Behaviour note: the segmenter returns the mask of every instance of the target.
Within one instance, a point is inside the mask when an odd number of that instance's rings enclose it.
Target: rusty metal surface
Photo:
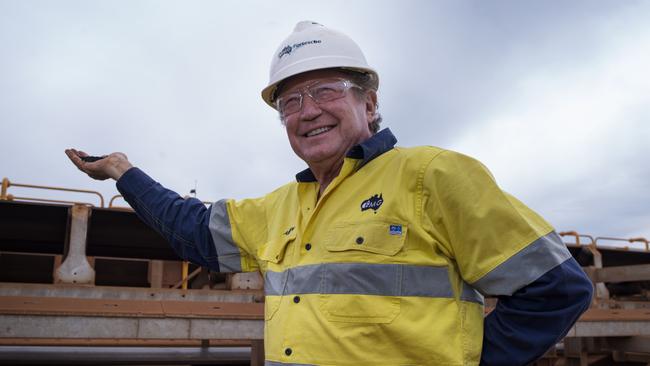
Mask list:
[[[111,316],[164,316],[161,301],[138,301],[126,300],[92,299],[56,298],[33,297],[0,297],[0,314],[41,315],[66,315]]]
[[[194,301],[166,301],[142,300],[92,299],[58,298],[30,297],[20,297],[2,296],[0,300],[0,314],[25,315],[63,315],[86,316],[121,317],[172,317],[195,318],[232,319],[263,319],[264,305],[255,303],[202,302]]]
[[[586,311],[579,319],[580,322],[593,322],[616,321],[647,321],[650,327],[650,309],[597,309],[593,308]]]
[[[264,304],[254,303],[239,303],[217,302],[193,302],[171,301],[162,301],[162,307],[166,316],[183,317],[217,318],[224,319],[264,319]]]

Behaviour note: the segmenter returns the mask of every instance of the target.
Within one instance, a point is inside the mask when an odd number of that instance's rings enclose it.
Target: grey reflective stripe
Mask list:
[[[566,246],[558,235],[554,231],[536,240],[474,283],[471,285],[486,295],[511,295],[516,291],[525,286],[533,282],[550,270],[572,257]]]
[[[219,266],[221,272],[241,272],[241,255],[239,250],[232,238],[232,233],[226,205],[226,200],[221,200],[214,203],[211,207],[209,227],[217,253]]]
[[[470,302],[474,302],[482,304],[484,303],[484,298],[482,294],[473,287],[467,283],[463,281],[462,285],[461,300]]]
[[[286,363],[271,361],[265,361],[264,365],[267,366],[313,366],[310,364],[302,364],[290,363]]]
[[[268,271],[265,275],[265,295],[310,294],[349,294],[395,296],[407,296],[449,298],[454,297],[446,267],[439,267],[393,264],[343,263],[322,263],[324,264],[309,265],[291,268],[283,272],[276,272]],[[482,298],[470,292],[464,292],[460,295],[462,300],[482,303]]]

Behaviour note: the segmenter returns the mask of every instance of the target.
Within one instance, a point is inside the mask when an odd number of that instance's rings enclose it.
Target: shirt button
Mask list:
[[[299,303],[300,301],[300,297],[298,296],[294,296],[293,300],[294,302],[295,303]]]
[[[285,354],[288,356],[289,356],[293,353],[292,352],[291,348],[286,348],[285,350]]]
[[[357,237],[356,239],[356,243],[359,244],[363,244],[364,240],[364,238],[362,237]]]
[[[313,246],[309,243],[308,242],[305,246],[305,248],[308,252],[311,248]]]

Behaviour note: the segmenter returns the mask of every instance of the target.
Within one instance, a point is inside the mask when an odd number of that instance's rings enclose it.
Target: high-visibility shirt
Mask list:
[[[481,358],[484,318],[483,295],[512,295],[573,258],[549,224],[519,201],[499,188],[486,168],[476,160],[458,153],[434,147],[394,148],[396,140],[389,130],[384,130],[348,152],[339,174],[319,197],[320,186],[308,169],[299,173],[296,180],[260,198],[218,201],[205,211],[189,200],[170,201],[172,193],[162,193],[143,177],[135,183],[117,182],[120,190],[143,218],[168,237],[181,256],[223,272],[260,271],[264,278],[265,304],[265,352],[268,365],[477,365]],[[182,222],[187,215],[191,223]]]

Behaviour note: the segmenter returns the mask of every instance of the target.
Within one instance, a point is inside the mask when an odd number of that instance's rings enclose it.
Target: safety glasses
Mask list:
[[[361,88],[347,79],[330,79],[328,80],[322,80],[306,86],[297,91],[279,96],[275,101],[276,107],[280,114],[284,118],[301,110],[304,96],[308,95],[315,103],[320,104],[343,98],[349,89],[354,87]]]

